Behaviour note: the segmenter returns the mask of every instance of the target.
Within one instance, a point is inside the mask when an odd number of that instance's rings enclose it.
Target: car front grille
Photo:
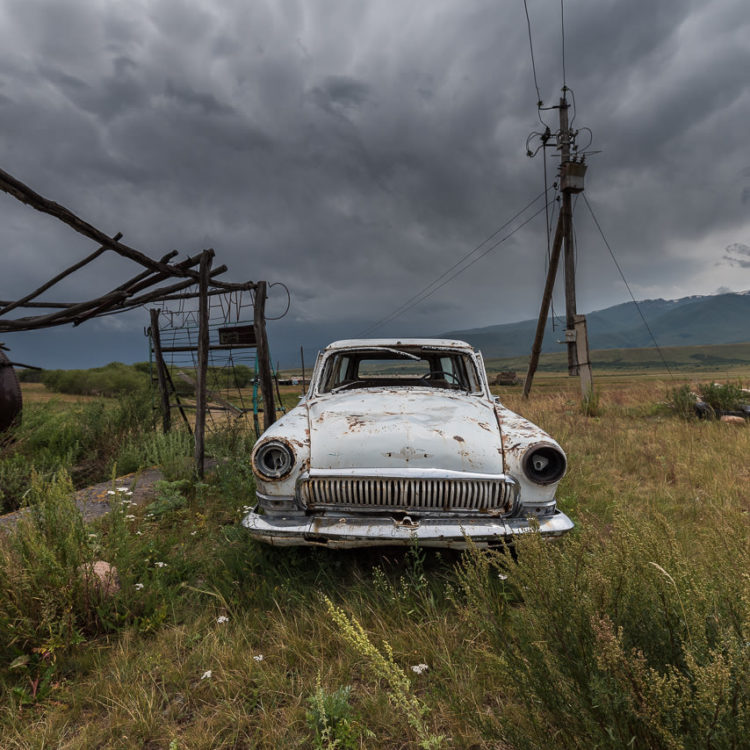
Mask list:
[[[358,477],[308,477],[299,484],[298,491],[301,502],[309,509],[387,510],[406,511],[454,511],[483,513],[494,512],[507,513],[512,510],[517,494],[517,485],[512,479],[505,477],[486,479],[414,478],[386,477]]]

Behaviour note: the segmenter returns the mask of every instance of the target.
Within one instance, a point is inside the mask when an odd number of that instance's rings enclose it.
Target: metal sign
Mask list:
[[[256,347],[256,341],[255,332],[253,324],[240,326],[227,327],[218,329],[219,335],[219,343],[223,346],[248,347]]]

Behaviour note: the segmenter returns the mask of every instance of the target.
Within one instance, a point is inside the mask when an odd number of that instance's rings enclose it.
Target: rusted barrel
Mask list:
[[[22,410],[22,396],[19,382],[14,369],[5,353],[0,349],[0,432],[6,431],[20,415]]]

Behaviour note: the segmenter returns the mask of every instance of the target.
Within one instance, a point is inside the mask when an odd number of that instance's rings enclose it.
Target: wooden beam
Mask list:
[[[43,213],[53,216],[69,226],[79,233],[118,253],[154,271],[158,271],[170,275],[199,277],[197,273],[189,270],[179,271],[172,266],[156,261],[139,251],[111,238],[92,225],[82,219],[65,207],[40,195],[5,171],[0,168],[0,189],[16,198],[20,201]]]
[[[166,369],[162,354],[159,325],[159,309],[150,309],[150,319],[151,323],[150,330],[152,346],[156,363],[158,381],[160,396],[162,415],[162,424],[164,433],[170,432],[171,426],[171,413],[169,393],[167,388]]]
[[[268,429],[276,419],[275,401],[265,320],[265,305],[267,293],[266,281],[257,282],[254,304],[254,323],[257,351],[258,369],[257,376],[259,376],[264,408],[264,430]]]
[[[68,276],[94,260],[108,249],[104,246],[100,246],[98,249],[74,265],[64,270],[40,287],[19,300],[7,303],[1,303],[5,306],[0,310],[0,316],[5,315],[16,308],[26,306],[26,304]],[[122,233],[118,233],[112,238],[116,241],[122,237]]]
[[[551,302],[554,285],[557,274],[564,232],[562,214],[559,214],[558,219],[542,300],[537,326],[527,373],[524,385],[523,394],[524,398],[528,398],[538,364],[542,346],[545,328]]]
[[[199,325],[197,363],[196,415],[194,436],[195,440],[195,449],[194,456],[196,473],[198,477],[203,478],[204,474],[205,444],[205,430],[207,399],[207,379],[209,332],[209,305],[208,298],[209,284],[213,254],[213,250],[207,250],[202,253],[200,263],[199,287],[200,291],[199,302]]]

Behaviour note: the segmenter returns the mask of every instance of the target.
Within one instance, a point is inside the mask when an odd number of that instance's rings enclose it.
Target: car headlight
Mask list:
[[[556,482],[565,474],[567,463],[565,455],[560,449],[550,445],[541,445],[530,448],[524,456],[522,465],[524,472],[529,479],[537,484],[546,485]]]
[[[256,449],[253,455],[253,468],[255,472],[263,477],[274,479],[279,479],[288,475],[294,466],[295,458],[293,451],[286,443],[278,440],[268,440]]]

